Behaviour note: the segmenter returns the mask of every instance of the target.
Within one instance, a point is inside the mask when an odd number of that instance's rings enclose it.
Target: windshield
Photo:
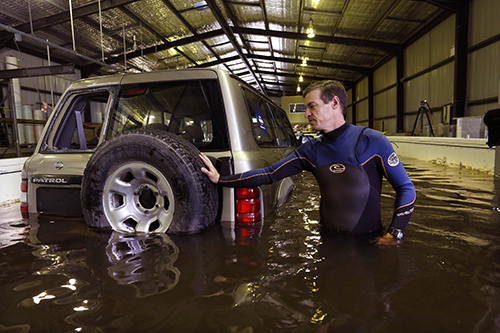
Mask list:
[[[217,80],[191,80],[189,81],[159,82],[125,85],[121,87],[118,100],[115,104],[111,114],[107,135],[107,139],[126,131],[140,129],[156,129],[165,130],[176,134],[191,142],[201,150],[214,150],[229,149],[224,110],[220,89]]]

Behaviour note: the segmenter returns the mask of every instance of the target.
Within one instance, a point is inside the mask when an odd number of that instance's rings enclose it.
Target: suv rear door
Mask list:
[[[85,166],[93,151],[99,142],[105,117],[113,92],[113,88],[103,88],[81,91],[75,91],[67,94],[63,103],[45,130],[43,140],[38,147],[38,153],[34,154],[28,161],[29,165],[29,174],[25,175],[28,180],[28,194],[29,212],[76,216],[81,215],[80,196],[80,184]]]

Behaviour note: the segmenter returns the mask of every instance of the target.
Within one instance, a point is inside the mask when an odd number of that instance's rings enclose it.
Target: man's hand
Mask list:
[[[206,166],[208,168],[203,167],[202,166],[201,171],[209,177],[210,181],[216,184],[218,183],[220,176],[220,175],[208,157],[201,153],[199,156]]]
[[[398,243],[398,242],[394,236],[388,233],[387,232],[384,236],[375,238],[371,243],[377,245],[385,246],[386,245],[397,245]]]

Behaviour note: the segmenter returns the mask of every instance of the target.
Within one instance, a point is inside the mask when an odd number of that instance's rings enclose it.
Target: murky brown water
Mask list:
[[[217,225],[200,234],[188,236],[102,234],[89,231],[82,221],[41,218],[28,224],[16,218],[0,226],[0,331],[19,332],[355,332],[500,332],[500,185],[490,176],[452,169],[408,159],[405,164],[417,190],[417,204],[403,245],[382,248],[372,245],[369,238],[341,237],[321,232],[318,227],[318,189],[310,174],[297,176],[298,189],[289,203],[267,219],[262,227],[232,229]],[[392,214],[393,192],[386,183],[382,203],[386,223]],[[2,208],[1,214],[11,213],[16,207]]]

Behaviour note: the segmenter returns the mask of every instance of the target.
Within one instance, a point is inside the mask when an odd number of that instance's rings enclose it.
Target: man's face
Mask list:
[[[305,115],[314,130],[319,131],[323,131],[327,132],[334,129],[333,127],[334,123],[334,113],[333,106],[334,108],[335,99],[325,104],[321,98],[321,88],[317,88],[312,90],[306,94],[305,99],[306,112]]]

